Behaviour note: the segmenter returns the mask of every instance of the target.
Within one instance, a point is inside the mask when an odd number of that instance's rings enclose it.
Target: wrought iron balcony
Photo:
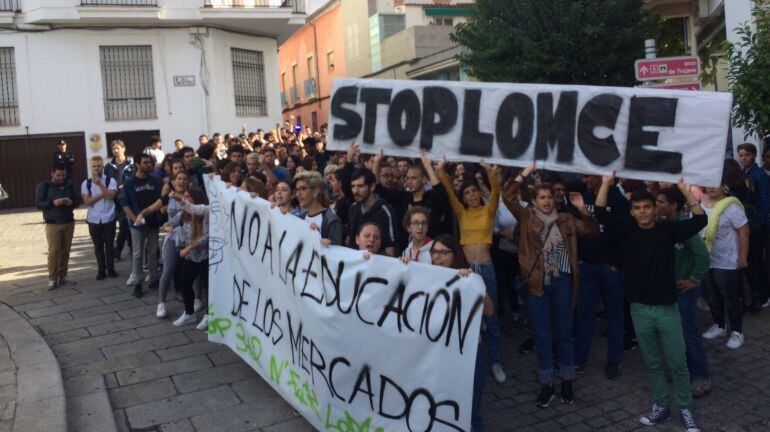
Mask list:
[[[305,98],[307,99],[311,99],[317,97],[317,89],[316,82],[315,78],[310,78],[304,81],[304,86]]]
[[[81,6],[107,6],[130,7],[157,7],[157,0],[81,0]]]
[[[242,8],[246,9],[259,8],[292,8],[293,12],[298,13],[305,13],[305,4],[304,0],[204,0],[204,7],[209,8]]]
[[[290,103],[297,103],[299,100],[298,90],[297,87],[292,87],[290,88],[290,92],[291,98]]]
[[[16,12],[21,10],[20,0],[0,0],[0,12]]]

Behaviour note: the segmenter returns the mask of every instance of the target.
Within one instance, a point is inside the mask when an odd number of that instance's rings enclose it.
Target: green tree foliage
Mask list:
[[[459,58],[461,63],[473,76],[482,81],[631,86],[635,84],[634,61],[644,57],[644,40],[653,35],[659,18],[644,10],[645,0],[477,0],[476,5],[467,23],[459,26],[451,39],[467,48]]]
[[[733,117],[735,124],[746,130],[748,135],[754,135],[765,139],[770,138],[770,79],[768,75],[770,71],[770,9],[763,8],[760,1],[755,1],[755,6],[752,14],[756,23],[756,31],[748,23],[736,29],[740,41],[734,44],[725,41],[724,47],[729,63],[728,78],[734,98]]]

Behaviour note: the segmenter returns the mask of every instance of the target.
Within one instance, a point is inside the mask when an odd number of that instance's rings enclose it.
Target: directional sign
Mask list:
[[[675,78],[698,77],[700,74],[700,59],[697,57],[669,57],[671,58],[641,59],[636,61],[635,66],[636,78],[640,81],[659,80],[664,79]]]
[[[647,87],[650,88],[659,89],[680,90],[701,91],[701,86],[700,82],[688,82],[686,83],[675,83],[659,85],[654,85]]]

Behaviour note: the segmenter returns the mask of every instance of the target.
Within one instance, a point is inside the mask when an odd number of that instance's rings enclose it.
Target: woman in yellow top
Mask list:
[[[461,203],[452,187],[452,181],[445,170],[447,162],[445,156],[438,166],[438,175],[440,180],[447,192],[450,205],[457,218],[460,231],[460,243],[471,268],[483,278],[488,296],[492,299],[493,304],[497,305],[497,286],[495,273],[491,258],[491,251],[495,218],[500,199],[500,180],[495,168],[481,161],[480,164],[487,174],[491,187],[491,192],[488,203],[484,203],[477,182],[473,181],[464,181],[460,189]],[[501,357],[501,332],[496,311],[493,315],[484,317],[487,332],[491,369],[496,380],[501,383],[507,379],[500,363]]]

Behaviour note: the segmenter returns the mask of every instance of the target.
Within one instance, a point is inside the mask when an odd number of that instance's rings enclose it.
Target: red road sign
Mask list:
[[[701,91],[701,86],[700,82],[689,82],[687,83],[675,83],[660,85],[655,85],[647,87],[649,88],[660,89],[679,90]]]
[[[658,80],[672,78],[699,77],[700,73],[700,58],[691,56],[689,57],[677,57],[650,59],[641,59],[636,61],[635,66],[636,77],[638,81]]]

